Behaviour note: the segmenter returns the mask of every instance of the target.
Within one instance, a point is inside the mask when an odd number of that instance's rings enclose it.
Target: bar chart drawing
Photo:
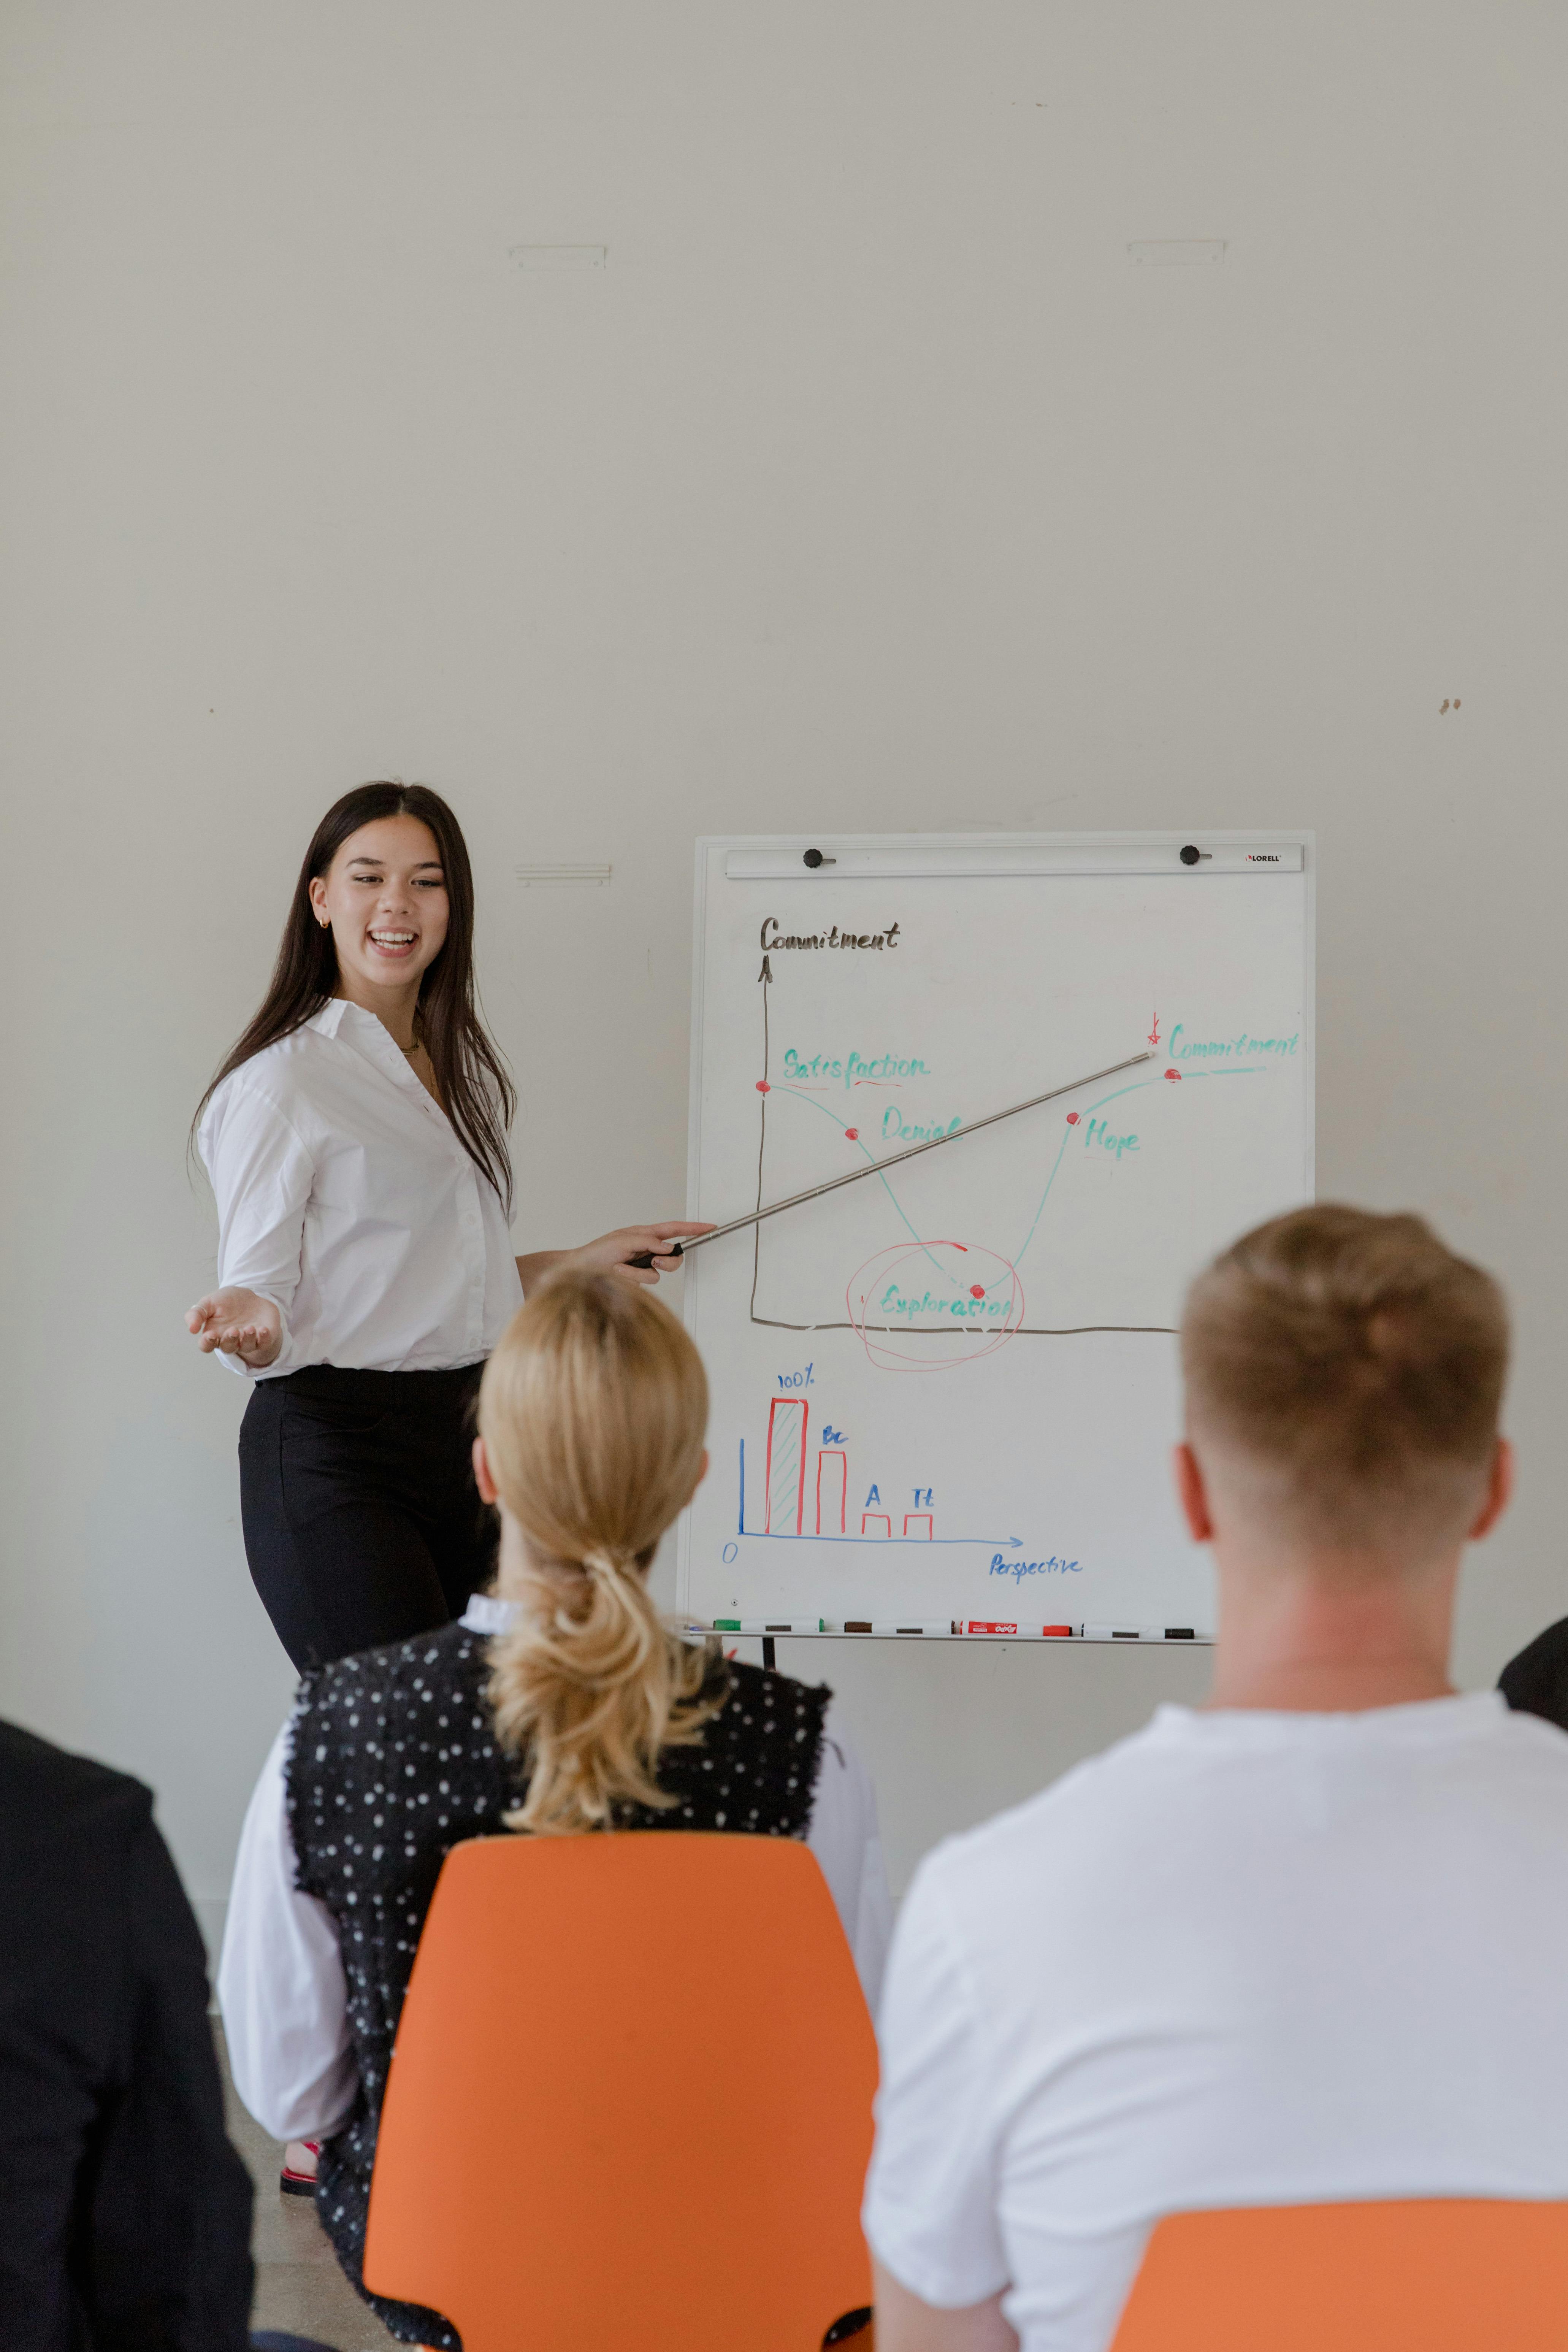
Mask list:
[[[937,1535],[931,1487],[921,1483],[907,1487],[917,1507],[898,1511],[896,1487],[889,1494],[886,1473],[856,1491],[864,1495],[864,1506],[852,1506],[849,1499],[849,1447],[830,1415],[820,1416],[818,1436],[833,1440],[829,1444],[811,1444],[810,1409],[805,1397],[779,1394],[770,1398],[760,1505],[756,1498],[756,1478],[748,1490],[746,1438],[739,1439],[735,1536],[842,1545],[885,1543],[1020,1549],[1023,1539],[1014,1533],[985,1535]]]
[[[847,1488],[847,1454],[841,1450],[823,1449],[817,1454],[816,1499],[816,1534],[821,1535],[846,1533]]]
[[[770,1534],[800,1536],[804,1529],[806,1450],[807,1408],[804,1399],[776,1397],[771,1400],[764,1483],[766,1507],[765,1531]]]

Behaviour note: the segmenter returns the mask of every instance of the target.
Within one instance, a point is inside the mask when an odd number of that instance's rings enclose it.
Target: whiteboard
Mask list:
[[[1181,1427],[1176,1331],[1187,1281],[1229,1239],[1312,1195],[1313,853],[1310,834],[706,838],[697,852],[689,1215],[724,1222],[1142,1052],[1152,1059],[696,1250],[686,1271],[685,1313],[711,1381],[710,1469],[680,1528],[677,1601],[693,1624],[973,1639],[1212,1638],[1211,1572],[1174,1508],[1167,1457]]]

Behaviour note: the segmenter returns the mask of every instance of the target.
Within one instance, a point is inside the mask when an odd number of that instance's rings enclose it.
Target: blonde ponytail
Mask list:
[[[673,1802],[655,1779],[660,1749],[700,1742],[702,1724],[723,1704],[711,1654],[683,1643],[659,1618],[645,1582],[659,1538],[689,1498],[700,1475],[709,1399],[700,1356],[678,1320],[647,1292],[613,1276],[567,1271],[550,1279],[520,1311],[485,1369],[479,1423],[500,1499],[528,1540],[528,1566],[502,1590],[521,1605],[515,1626],[494,1644],[489,1696],[500,1741],[528,1762],[528,1793],[507,1824],[533,1833],[569,1833],[611,1826],[617,1807],[634,1804],[662,1811]]]

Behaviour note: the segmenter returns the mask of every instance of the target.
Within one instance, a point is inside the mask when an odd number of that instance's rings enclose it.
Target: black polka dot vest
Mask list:
[[[458,2347],[458,2336],[437,2314],[368,2294],[360,2274],[376,2129],[395,2031],[424,1919],[446,1854],[460,1840],[506,1832],[501,1820],[526,1790],[526,1771],[498,1747],[486,1698],[489,1642],[455,1624],[430,1635],[340,1661],[308,1677],[301,1686],[289,1769],[289,1808],[300,1888],[326,1904],[339,1929],[360,2092],[346,2125],[321,2151],[316,2210],[349,2277],[398,2340],[443,2347]],[[729,1684],[723,1709],[705,1726],[702,1745],[665,1750],[657,1779],[677,1802],[668,1812],[627,1807],[619,1825],[638,1829],[695,1829],[804,1838],[809,1826],[828,1693],[761,1669],[715,1659],[711,1673]]]

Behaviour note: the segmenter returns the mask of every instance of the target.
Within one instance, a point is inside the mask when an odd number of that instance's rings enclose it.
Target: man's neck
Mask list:
[[[1447,1670],[1458,1555],[1415,1567],[1400,1564],[1259,1560],[1224,1553],[1216,1545],[1220,1601],[1215,1676],[1209,1707],[1321,1712],[1352,1712],[1434,1699],[1453,1692]]]

